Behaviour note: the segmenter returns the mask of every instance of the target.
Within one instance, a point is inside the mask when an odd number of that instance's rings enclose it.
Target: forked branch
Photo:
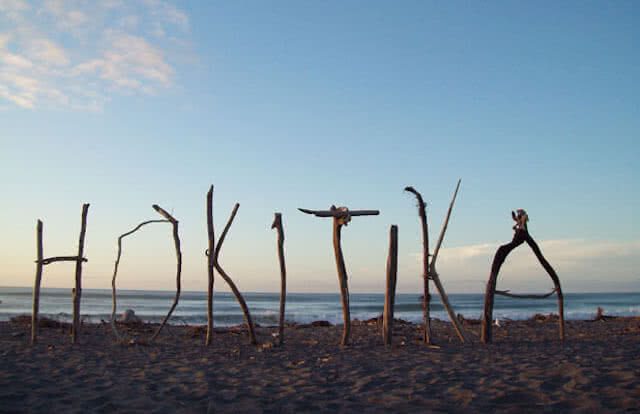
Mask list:
[[[214,257],[214,267],[229,286],[234,294],[243,312],[246,324],[248,328],[251,344],[257,344],[257,341],[254,329],[254,325],[248,308],[242,295],[233,281],[230,277],[220,265],[219,262],[219,256],[222,246],[239,208],[239,203],[236,203],[234,207],[227,223],[217,243],[213,257]]]

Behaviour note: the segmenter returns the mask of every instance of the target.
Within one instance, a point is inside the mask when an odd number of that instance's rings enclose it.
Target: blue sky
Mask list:
[[[242,205],[222,254],[222,263],[243,290],[276,291],[279,285],[274,232],[268,229],[275,211],[284,212],[290,291],[336,291],[330,222],[297,213],[296,207],[325,208],[332,204],[381,210],[381,216],[354,219],[344,233],[344,248],[353,291],[382,291],[389,224],[400,225],[400,292],[420,291],[420,236],[414,200],[401,190],[408,184],[417,187],[427,200],[432,239],[436,238],[457,178],[464,180],[438,265],[445,287],[452,292],[482,292],[496,246],[511,239],[510,210],[523,207],[531,214],[530,230],[570,291],[640,291],[638,220],[634,215],[640,203],[637,159],[640,154],[638,21],[640,6],[634,2],[335,2],[166,1],[162,0],[46,1],[0,0],[0,187],[3,193],[0,220],[0,285],[29,286],[33,281],[36,219],[45,221],[45,255],[72,254],[76,248],[81,204],[90,201],[85,287],[109,287],[118,235],[156,215],[150,205],[157,202],[180,219],[185,258],[184,287],[193,291],[206,288],[204,197],[210,183],[215,185],[215,218],[219,234],[235,201]],[[174,258],[169,230],[160,224],[126,241],[119,288],[173,289]],[[524,247],[505,263],[500,287],[530,291],[547,289],[552,283]],[[70,287],[73,283],[71,264],[47,267],[44,286]]]

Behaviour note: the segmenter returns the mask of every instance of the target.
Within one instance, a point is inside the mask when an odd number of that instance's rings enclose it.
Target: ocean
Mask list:
[[[626,316],[640,316],[640,293],[565,293],[565,318],[577,320],[594,318],[597,307],[602,307],[607,315]],[[339,293],[287,293],[286,320],[298,323],[307,323],[317,320],[325,320],[335,324],[343,321]],[[118,290],[118,316],[126,309],[133,309],[138,316],[149,322],[160,322],[172,304],[175,292],[165,291]],[[516,299],[496,296],[494,312],[494,318],[516,320],[529,318],[537,313],[545,314],[557,312],[557,301],[555,295],[542,300],[526,299]],[[206,292],[182,292],[179,303],[169,323],[176,324],[206,324]],[[0,287],[0,321],[5,321],[14,316],[32,313],[32,288]],[[40,314],[61,321],[71,321],[72,302],[70,289],[45,288],[41,290]],[[243,293],[255,322],[263,326],[278,325],[279,293]],[[109,321],[111,313],[111,289],[83,289],[81,313],[84,320],[90,322]],[[241,324],[243,319],[241,310],[231,293],[217,292],[214,296],[214,326],[227,326]],[[378,316],[383,312],[384,294],[351,293],[350,298],[352,319],[364,320]],[[454,310],[467,318],[479,318],[483,308],[484,294],[450,294],[449,298]],[[396,294],[395,317],[412,322],[421,322],[422,314],[420,294]],[[447,316],[437,294],[434,293],[431,310],[433,318],[447,320]]]

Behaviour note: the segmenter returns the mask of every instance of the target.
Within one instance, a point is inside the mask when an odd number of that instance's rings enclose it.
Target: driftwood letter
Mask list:
[[[79,239],[78,256],[61,256],[46,258],[43,257],[43,224],[41,220],[37,220],[37,247],[36,274],[33,293],[31,343],[35,344],[37,340],[39,318],[38,317],[39,309],[40,289],[43,270],[43,266],[56,262],[68,261],[76,263],[75,272],[75,286],[72,291],[73,307],[72,343],[76,343],[80,325],[80,308],[82,288],[82,263],[88,260],[83,257],[84,251],[84,243],[86,231],[87,219],[89,204],[83,204],[81,219],[81,227]]]
[[[543,255],[534,239],[529,235],[527,226],[528,216],[526,211],[519,209],[516,214],[512,211],[512,217],[517,224],[513,227],[515,231],[513,239],[510,243],[500,246],[495,254],[486,288],[482,326],[481,339],[482,343],[490,343],[492,340],[492,317],[494,301],[494,294],[518,298],[530,298],[539,299],[547,297],[555,292],[558,298],[559,316],[559,334],[561,341],[565,338],[564,325],[563,296],[559,279],[555,271]],[[541,295],[520,295],[509,293],[509,291],[496,291],[497,278],[501,267],[509,253],[524,242],[528,244],[543,267],[546,270],[553,282],[555,287],[550,293]]]
[[[334,251],[340,288],[341,297],[343,312],[344,329],[341,341],[341,345],[345,346],[349,344],[350,334],[350,313],[348,283],[347,273],[341,246],[341,230],[343,225],[347,225],[353,216],[379,215],[379,210],[355,210],[351,211],[344,207],[337,208],[332,205],[329,210],[311,210],[299,208],[301,212],[314,215],[317,217],[329,217],[333,218],[333,239]]]

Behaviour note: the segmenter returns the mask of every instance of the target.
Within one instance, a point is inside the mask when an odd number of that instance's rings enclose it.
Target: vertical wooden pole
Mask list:
[[[342,250],[341,247],[341,233],[342,223],[341,219],[334,217],[333,220],[333,244],[340,289],[343,314],[343,324],[344,322],[343,335],[341,341],[341,345],[345,346],[349,344],[351,323],[350,318],[349,292],[348,287],[348,278]]]
[[[412,187],[405,187],[405,190],[414,194],[418,201],[418,210],[421,224],[423,243],[423,277],[424,281],[423,288],[423,317],[424,329],[423,342],[426,344],[431,344],[430,308],[429,276],[429,245],[428,224],[426,214],[426,206],[420,193]]]
[[[213,332],[213,299],[214,277],[215,238],[214,236],[213,213],[213,185],[211,185],[206,197],[207,201],[207,220],[208,242],[207,259],[208,281],[208,289],[207,318],[208,316],[207,328],[206,345],[210,345],[212,340]]]
[[[383,340],[386,347],[392,344],[393,324],[397,275],[398,253],[398,228],[396,225],[392,225],[390,229],[389,244],[389,250],[387,263],[385,299],[383,317]]]
[[[37,250],[36,273],[33,292],[32,314],[31,329],[31,343],[34,344],[37,342],[37,338],[39,321],[38,317],[39,309],[40,289],[43,270],[43,224],[41,220],[37,220]]]
[[[80,326],[80,319],[82,287],[82,265],[84,253],[84,246],[89,204],[83,204],[81,222],[81,227],[79,241],[78,253],[75,270],[75,287],[73,291],[73,314],[72,337],[72,343],[76,344]]]
[[[282,345],[284,340],[285,305],[286,297],[286,267],[284,253],[284,241],[285,239],[282,221],[282,213],[275,213],[274,217],[274,221],[271,228],[277,230],[278,237],[277,242],[277,249],[280,267],[281,279],[280,304],[279,317],[279,344]]]

